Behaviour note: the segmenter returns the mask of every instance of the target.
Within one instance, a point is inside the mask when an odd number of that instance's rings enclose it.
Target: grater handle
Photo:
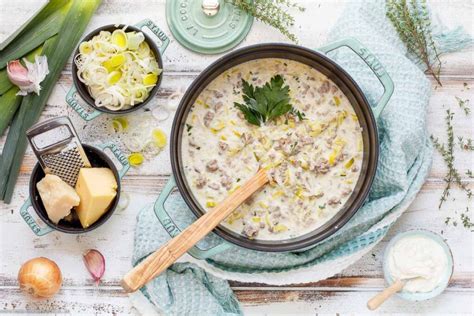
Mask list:
[[[63,117],[53,118],[39,123],[35,125],[26,131],[27,137],[35,153],[40,154],[47,152],[52,149],[59,145],[65,145],[69,143],[71,139],[75,138],[79,139],[75,130],[69,118],[65,116],[61,116]],[[37,136],[55,128],[61,127],[62,126],[66,126],[69,132],[69,136],[66,138],[53,144],[40,148],[36,145],[33,139]]]

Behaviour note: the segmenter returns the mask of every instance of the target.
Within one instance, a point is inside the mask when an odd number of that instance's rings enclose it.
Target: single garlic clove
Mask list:
[[[89,272],[93,278],[96,284],[98,284],[103,275],[105,271],[105,259],[104,257],[98,250],[94,249],[88,249],[83,255],[83,259],[86,267]]]
[[[10,81],[15,85],[21,88],[22,87],[31,85],[33,83],[29,80],[28,73],[28,69],[21,64],[19,60],[14,60],[7,63],[7,74]]]

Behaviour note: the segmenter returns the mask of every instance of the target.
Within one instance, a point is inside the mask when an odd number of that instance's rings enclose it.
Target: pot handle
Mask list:
[[[38,236],[42,236],[47,234],[54,230],[52,228],[48,226],[40,227],[32,216],[29,211],[29,208],[32,207],[31,198],[28,198],[24,203],[21,208],[20,210],[20,214],[24,220],[28,225],[33,232],[34,233]]]
[[[369,67],[376,76],[384,88],[384,92],[377,104],[372,110],[375,118],[378,119],[383,110],[387,104],[393,93],[394,89],[394,85],[393,81],[385,69],[375,55],[370,52],[361,42],[354,38],[349,38],[340,40],[319,48],[318,50],[326,54],[329,52],[342,47],[348,47],[362,59]]]
[[[119,176],[121,180],[128,171],[130,167],[128,160],[116,144],[112,143],[106,143],[104,144],[97,145],[100,149],[104,151],[107,149],[109,149],[115,157],[120,163],[122,167],[118,172]]]
[[[178,235],[181,231],[169,215],[166,210],[164,205],[170,194],[176,186],[175,178],[171,176],[168,182],[163,189],[159,196],[154,205],[154,210],[157,217],[161,224],[172,238]],[[197,259],[202,260],[208,258],[224,251],[232,247],[229,243],[223,242],[218,245],[207,249],[202,249],[196,246],[194,246],[187,252],[192,256]]]
[[[81,104],[78,95],[76,87],[73,85],[70,89],[66,96],[66,101],[69,106],[78,113],[79,116],[86,121],[90,121],[94,119],[101,114],[101,112],[97,110],[89,111]]]
[[[142,29],[145,27],[149,29],[159,40],[159,42],[156,42],[159,48],[160,54],[163,55],[166,49],[170,42],[170,40],[166,34],[153,22],[149,19],[145,19],[134,25],[138,28]]]

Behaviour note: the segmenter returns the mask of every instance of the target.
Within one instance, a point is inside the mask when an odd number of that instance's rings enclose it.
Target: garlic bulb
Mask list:
[[[38,96],[41,89],[40,83],[44,80],[46,76],[49,72],[47,58],[46,56],[41,56],[35,55],[35,63],[30,63],[27,59],[22,59],[26,66],[26,68],[21,64],[19,60],[15,60],[8,62],[7,67],[7,74],[9,79],[12,83],[20,88],[20,91],[16,95],[26,95],[31,92],[35,92]]]
[[[58,292],[62,283],[62,275],[60,270],[56,263],[49,259],[43,257],[39,257],[26,261],[21,267],[18,274],[18,280],[21,290],[35,297],[46,298],[50,298]]]

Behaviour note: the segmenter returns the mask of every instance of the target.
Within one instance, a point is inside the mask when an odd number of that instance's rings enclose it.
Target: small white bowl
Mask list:
[[[427,230],[419,229],[411,230],[398,234],[393,238],[391,240],[384,251],[383,266],[384,277],[387,284],[391,285],[394,281],[390,274],[388,267],[388,254],[392,246],[399,240],[407,236],[421,236],[429,238],[439,244],[445,252],[447,259],[447,266],[446,272],[438,286],[430,292],[410,292],[402,290],[396,294],[409,301],[421,301],[430,299],[435,297],[442,293],[447,287],[452,276],[454,267],[452,253],[450,248],[440,235]]]

